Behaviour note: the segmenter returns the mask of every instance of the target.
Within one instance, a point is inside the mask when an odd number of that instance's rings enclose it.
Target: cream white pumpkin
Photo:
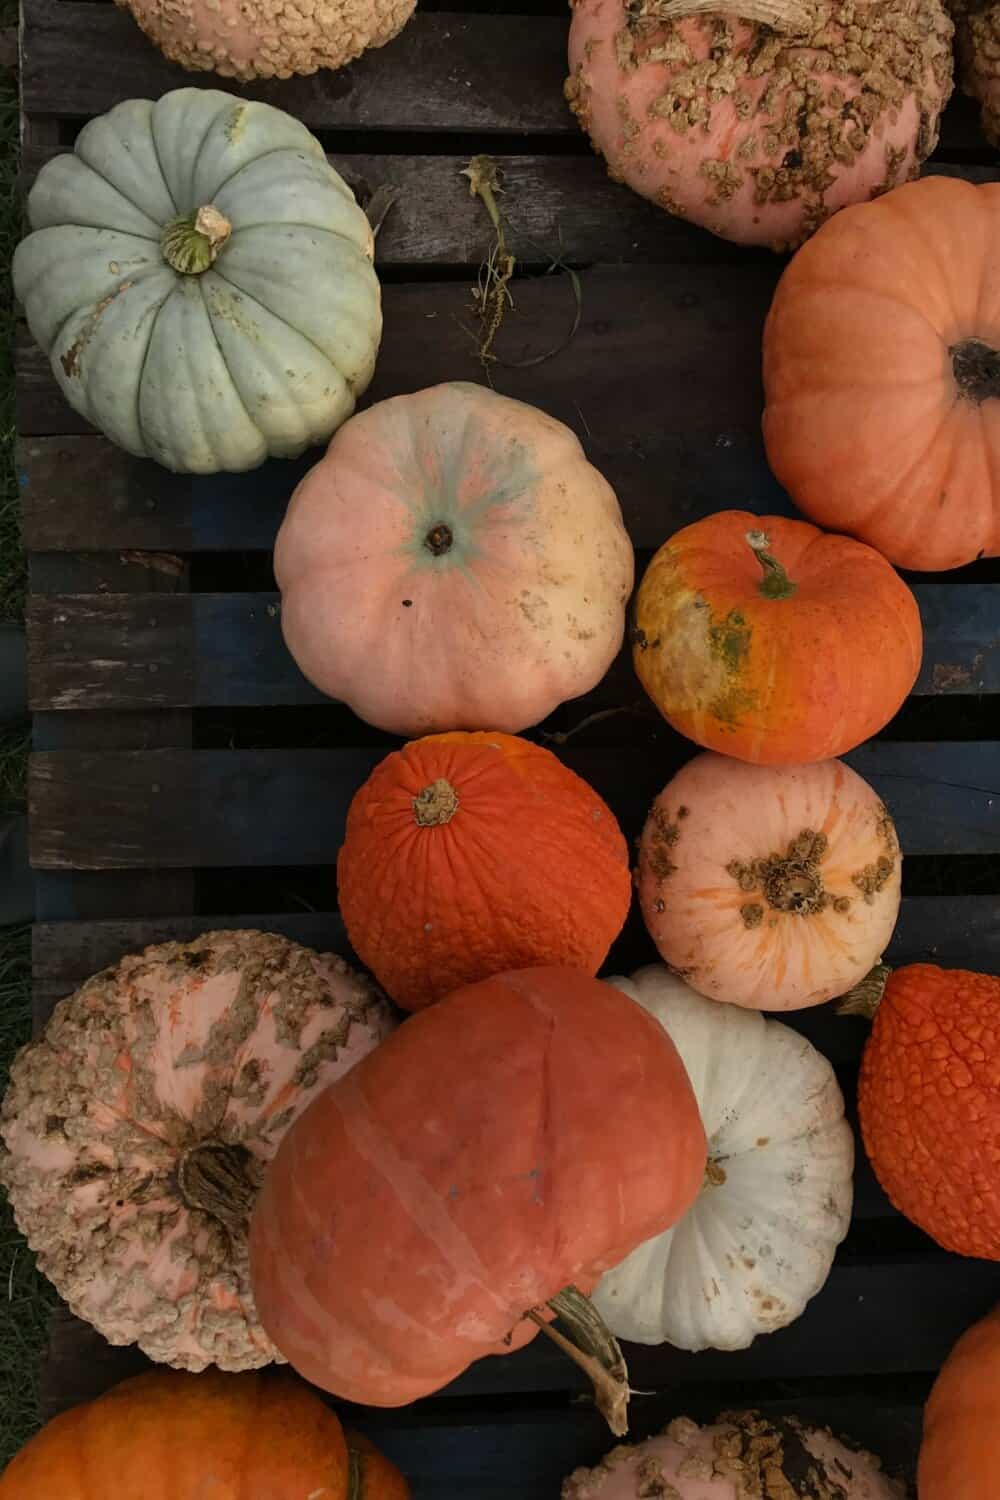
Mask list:
[[[45,164],[28,197],[31,233],[17,248],[12,274],[33,335],[51,360],[54,375],[71,405],[120,447],[177,471],[203,473],[252,469],[269,456],[291,457],[324,440],[350,415],[372,376],[381,334],[380,287],[372,265],[373,232],[348,187],[326,161],[323,148],[304,126],[281,110],[212,90],[186,88],[149,100],[127,100],[83,127],[73,151]]]
[[[853,1135],[844,1115],[844,1100],[830,1064],[806,1039],[782,1023],[751,1011],[705,999],[659,964],[611,981],[655,1016],[673,1040],[691,1080],[709,1143],[709,1160],[702,1191],[690,1210],[672,1229],[644,1244],[601,1280],[593,1298],[612,1331],[620,1338],[648,1344],[670,1343],[687,1350],[745,1348],[758,1336],[792,1323],[825,1282],[838,1245],[847,1231],[852,1211]]]

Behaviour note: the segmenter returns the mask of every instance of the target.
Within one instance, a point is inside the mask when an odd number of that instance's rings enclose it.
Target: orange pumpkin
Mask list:
[[[175,1372],[154,1372],[126,1380],[98,1399],[66,1411],[47,1424],[14,1458],[0,1478],[0,1500],[143,1500],[302,1500],[311,1494],[329,1500],[408,1500],[409,1488],[396,1469],[372,1449],[346,1440],[338,1419],[319,1396],[287,1373],[247,1373],[237,1376],[214,1371],[197,1376]]]
[[[919,1500],[987,1500],[997,1492],[1000,1469],[1000,1306],[964,1334],[944,1363],[925,1408],[918,1472]]]
[[[916,680],[922,653],[922,626],[913,594],[878,552],[846,537],[824,534],[808,523],[733,511],[713,515],[679,531],[654,555],[637,594],[632,640],[635,669],[646,691],[669,723],[696,743],[739,759],[767,764],[796,764],[832,758],[847,752],[882,728],[899,708]]]
[[[889,977],[864,1051],[859,1081],[859,1115],[864,1144],[877,1178],[894,1205],[946,1250],[1000,1261],[1000,977],[921,964],[901,968]]]
[[[601,1272],[682,1216],[700,1190],[706,1162],[705,1135],[687,1073],[665,1029],[620,990],[572,970],[541,968],[505,974],[463,989],[411,1019],[315,1103],[286,1135],[261,1189],[250,1230],[254,1295],[265,1326],[284,1356],[310,1381],[349,1400],[381,1406],[402,1405],[441,1388],[482,1355],[511,1353],[540,1330],[527,1316],[572,1283],[587,1293]]]
[[[340,907],[353,948],[398,1004],[412,1010],[427,1005],[457,987],[504,970],[561,963],[595,974],[624,923],[631,900],[627,845],[611,811],[593,789],[545,749],[507,734],[454,732],[416,741],[385,758],[352,800],[337,868]]]
[[[770,467],[800,508],[819,524],[860,537],[900,567],[921,570],[949,569],[1000,552],[1000,184],[975,185],[956,179],[932,176],[836,214],[794,258],[780,279],[764,334],[765,440]]]

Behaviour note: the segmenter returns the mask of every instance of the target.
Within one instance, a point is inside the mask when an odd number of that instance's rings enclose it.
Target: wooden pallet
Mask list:
[[[301,678],[282,646],[269,550],[291,488],[315,455],[241,477],[182,479],[119,452],[66,408],[39,352],[25,339],[19,352],[19,456],[31,574],[28,627],[35,744],[31,776],[32,859],[37,873],[35,1019],[41,1026],[56,1000],[97,969],[145,943],[223,926],[256,925],[345,952],[331,871],[350,795],[393,742],[320,697]],[[789,503],[767,471],[759,434],[761,325],[781,265],[766,253],[739,251],[656,211],[607,180],[561,101],[567,19],[560,0],[458,0],[425,5],[397,42],[341,73],[241,90],[303,118],[363,199],[383,184],[402,189],[377,241],[387,329],[371,400],[452,378],[481,379],[469,330],[470,283],[490,241],[489,223],[459,172],[474,151],[489,150],[502,165],[514,248],[530,273],[562,258],[581,269],[582,324],[568,349],[543,363],[494,370],[496,388],[542,407],[574,428],[619,494],[640,563],[681,523],[723,507],[789,514]],[[1000,1297],[1000,1266],[946,1256],[891,1210],[859,1150],[855,1219],[826,1287],[794,1325],[737,1354],[630,1349],[636,1417],[638,1435],[680,1411],[705,1415],[745,1401],[849,1428],[900,1466],[912,1466],[927,1382],[956,1336]],[[891,806],[906,851],[905,900],[891,958],[1000,969],[1000,747],[992,740],[1000,681],[1000,563],[917,581],[927,654],[914,695],[885,735],[848,758]],[[602,1426],[558,1355],[541,1340],[514,1358],[481,1362],[438,1398],[401,1413],[365,1413],[358,1419],[410,1473],[418,1500],[554,1497],[561,1474],[608,1446]],[[72,140],[81,123],[127,96],[153,96],[192,79],[166,64],[113,5],[72,0],[22,0],[25,178]],[[638,831],[650,799],[691,750],[648,712],[608,719],[574,737],[561,753],[607,797],[630,837]],[[144,1365],[61,1312],[54,1318],[44,1394],[47,1415]],[[500,345],[505,360],[524,361],[565,341],[575,307],[568,277],[525,275]],[[979,180],[1000,178],[967,104],[950,108],[934,169]],[[822,1010],[790,1019],[832,1058],[850,1101],[865,1027]],[[562,734],[597,708],[634,704],[642,696],[624,658],[594,694],[556,715],[540,732]],[[612,956],[615,970],[653,956],[635,918]]]

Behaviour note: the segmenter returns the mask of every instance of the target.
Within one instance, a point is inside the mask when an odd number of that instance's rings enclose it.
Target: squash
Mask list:
[[[802,1035],[760,1013],[706,1000],[659,964],[611,981],[652,1014],[673,1040],[692,1085],[708,1139],[708,1165],[699,1198],[677,1224],[637,1248],[622,1264],[605,1274],[592,1297],[597,1308],[616,1337],[646,1344],[670,1343],[686,1350],[746,1348],[758,1334],[772,1332],[794,1321],[826,1281],[837,1247],[850,1227],[854,1139],[844,1115],[844,1101],[831,1064]]]
[[[1000,1074],[997,1061],[1000,1042],[1000,977],[918,963],[890,973],[880,1002],[877,989],[869,996],[868,1013],[874,1012],[873,1028],[865,1046],[859,1078],[858,1103],[863,1142],[877,1178],[895,1207],[948,1251],[1000,1261]]]
[[[303,1500],[307,1496],[337,1500],[409,1500],[409,1487],[391,1463],[343,1433],[338,1419],[318,1395],[286,1372],[227,1375],[215,1370],[199,1376],[159,1370],[126,1380],[96,1399],[59,1414],[26,1444],[0,1476],[0,1500],[176,1500]]]
[[[763,366],[766,405],[762,424],[769,464],[798,507],[817,524],[859,537],[901,568],[943,571],[1000,552],[1000,487],[994,457],[1000,445],[1000,304],[994,292],[1000,277],[1000,184],[975,185],[958,179],[930,177],[835,216],[791,262],[780,281],[765,324]]]
[[[792,250],[843,205],[871,197],[915,175],[938,139],[939,117],[952,89],[951,23],[941,0],[865,0],[863,25],[851,0],[744,0],[737,11],[717,11],[710,0],[575,0],[569,46],[568,101],[613,176],[669,211],[736,242]]]
[[[579,1468],[562,1483],[561,1500],[633,1500],[645,1496],[659,1496],[666,1500],[861,1500],[906,1500],[906,1487],[883,1473],[878,1458],[826,1429],[810,1427],[794,1417],[765,1417],[751,1411],[722,1413],[715,1422],[704,1426],[684,1417],[674,1419],[661,1433],[638,1444],[616,1448],[594,1469]]]
[[[869,785],[841,761],[782,768],[757,767],[704,752],[685,765],[655,800],[640,841],[637,883],[644,920],[658,951],[672,971],[707,997],[761,1010],[787,1010],[816,1005],[848,991],[869,973],[886,947],[898,916],[902,859],[891,815]]]
[[[925,1408],[918,1470],[919,1500],[983,1500],[995,1490],[1000,1466],[1000,1306],[965,1332],[950,1353],[938,1375]]]
[[[878,552],[846,537],[825,534],[804,522],[731,511],[713,515],[680,530],[654,555],[636,595],[632,636],[635,671],[654,704],[673,727],[706,748],[761,764],[800,764],[841,756],[879,731],[899,709],[916,680],[922,657],[922,628],[915,596]]]
[[[99,974],[58,1005],[41,1036],[17,1054],[0,1115],[0,1176],[17,1220],[43,1271],[76,1314],[93,1324],[111,1344],[136,1343],[151,1359],[196,1372],[213,1363],[228,1371],[260,1367],[278,1357],[257,1319],[250,1286],[246,1238],[249,1209],[265,1165],[289,1125],[316,1093],[340,1076],[389,1032],[391,1010],[372,984],[332,955],[319,955],[275,935],[237,931],[208,933],[189,943],[159,943]]]
[[[463,988],[411,1019],[313,1104],[288,1131],[266,1175],[250,1228],[254,1295],[268,1334],[293,1366],[311,1382],[345,1399],[375,1406],[401,1406],[439,1389],[484,1355],[511,1353],[538,1334],[548,1303],[569,1286],[585,1295],[601,1272],[680,1217],[699,1191],[705,1167],[705,1138],[695,1099],[677,1051],[662,1027],[621,991],[574,970],[548,967],[509,973]],[[620,1433],[628,1373],[621,1367],[601,1403]],[[588,1305],[579,1296],[569,1311]]]
[[[544,748],[504,733],[456,733],[417,740],[383,760],[351,801],[337,867],[339,905],[352,948],[397,1003],[410,1011],[428,1005],[457,987],[505,970],[546,964],[567,965],[595,974],[623,925],[632,900],[627,844],[611,811],[595,791]]]
[[[212,71],[221,76],[243,80],[258,78],[284,78],[344,67],[368,48],[383,46],[398,34],[414,12],[417,0],[337,0],[337,4],[275,4],[272,0],[158,0],[117,0],[169,60],[193,71]]]
[[[322,146],[303,125],[278,109],[213,90],[186,88],[149,100],[127,100],[83,127],[73,149],[44,165],[28,196],[28,215],[33,232],[16,248],[12,275],[33,335],[50,359],[53,373],[71,407],[127,451],[183,473],[250,470],[270,456],[292,457],[327,437],[348,417],[371,379],[381,333],[380,288],[372,266],[373,232],[347,186],[326,161]]]
[[[455,729],[520,731],[598,684],[623,644],[626,602],[633,584],[633,554],[613,490],[588,461],[574,433],[542,412],[471,383],[450,383],[378,403],[346,424],[294,493],[275,547],[275,572],[282,595],[282,627],[288,648],[306,677],[326,693],[349,704],[364,720],[406,737]]]
[[[1000,6],[996,0],[947,0],[955,26],[956,63],[958,79],[963,91],[980,104],[982,129],[987,140],[994,147],[1000,146]]]

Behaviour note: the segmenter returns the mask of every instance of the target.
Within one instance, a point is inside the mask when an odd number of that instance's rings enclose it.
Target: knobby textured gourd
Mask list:
[[[920,1500],[981,1500],[995,1489],[1000,1466],[1000,1306],[966,1332],[946,1359],[925,1406],[918,1472]]]
[[[44,165],[27,199],[31,232],[14,257],[14,284],[34,336],[51,360],[53,374],[71,405],[122,448],[182,473],[251,470],[269,456],[291,457],[326,439],[350,414],[372,376],[381,334],[380,288],[372,264],[373,232],[346,184],[326,162],[322,146],[303,125],[278,109],[211,90],[188,88],[149,100],[128,100],[83,127],[73,151]]]
[[[626,602],[633,584],[633,554],[613,489],[586,459],[575,433],[543,412],[470,383],[451,383],[379,403],[347,423],[294,493],[274,550],[285,640],[303,673],[323,691],[348,703],[364,720],[404,736],[456,729],[522,730],[598,684],[622,646]]]
[[[57,1006],[42,1036],[18,1053],[2,1108],[0,1175],[20,1228],[44,1271],[73,1311],[93,1324],[111,1344],[136,1343],[152,1359],[196,1372],[213,1363],[228,1371],[260,1367],[279,1356],[255,1316],[247,1255],[247,1220],[264,1168],[289,1125],[314,1096],[378,1043],[392,1027],[391,1009],[372,984],[335,956],[316,954],[279,936],[233,931],[206,934],[192,942],[159,944],[102,972]]]
[[[964,92],[979,102],[981,109],[981,122],[986,139],[994,146],[1000,146],[1000,5],[994,0],[947,0],[955,24],[956,62],[958,80]]]
[[[612,1332],[622,1339],[649,1344],[670,1343],[686,1350],[746,1348],[757,1335],[774,1331],[794,1321],[826,1281],[836,1249],[850,1227],[854,1139],[844,1115],[844,1101],[831,1064],[802,1035],[759,1013],[705,999],[659,964],[613,982],[654,1016],[675,1043],[693,1089],[708,1139],[708,1162],[700,1195],[679,1223],[638,1247],[621,1265],[604,1274],[593,1300]]]

